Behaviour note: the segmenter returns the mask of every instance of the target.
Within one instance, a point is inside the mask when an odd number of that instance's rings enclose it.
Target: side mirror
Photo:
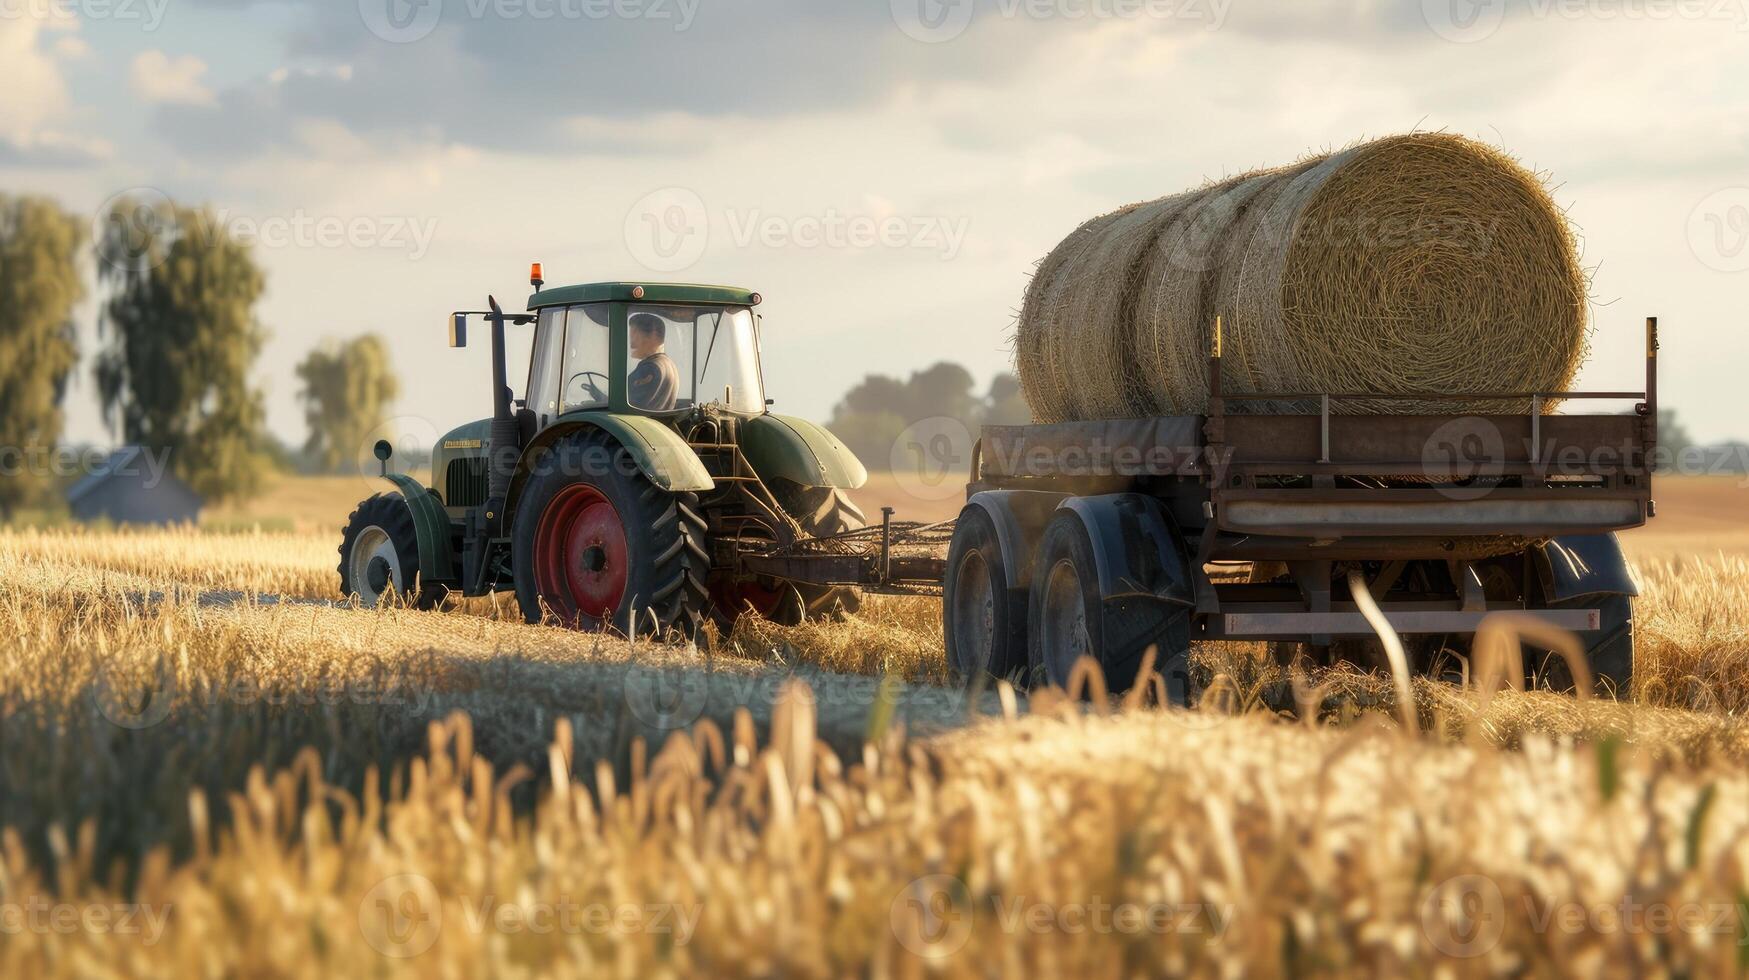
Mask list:
[[[454,348],[463,348],[467,346],[467,314],[458,312],[450,315],[449,322],[449,347]]]

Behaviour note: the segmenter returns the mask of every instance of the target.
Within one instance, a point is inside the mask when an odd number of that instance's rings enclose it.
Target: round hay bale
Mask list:
[[[1285,167],[1233,177],[1196,191],[1126,208],[1087,222],[1041,262],[1020,314],[1016,364],[1034,416],[1042,421],[1203,412],[1207,406],[1207,358],[1215,316],[1223,317],[1224,386],[1229,393],[1371,391],[1408,397],[1334,402],[1332,410],[1348,413],[1526,412],[1529,402],[1415,400],[1415,394],[1503,391],[1559,391],[1570,387],[1585,353],[1587,284],[1567,222],[1537,179],[1498,150],[1448,134],[1414,134],[1370,142]],[[1315,411],[1316,404],[1244,403],[1245,412]]]

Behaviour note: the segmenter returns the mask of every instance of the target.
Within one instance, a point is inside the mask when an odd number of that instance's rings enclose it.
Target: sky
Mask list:
[[[296,443],[305,433],[293,365],[325,340],[375,332],[386,338],[403,382],[395,433],[422,440],[490,411],[487,345],[449,350],[443,319],[494,294],[520,310],[530,261],[542,261],[549,284],[621,279],[726,282],[764,293],[766,388],[780,411],[823,420],[844,391],[869,372],[902,376],[943,358],[967,365],[982,383],[1010,366],[1013,318],[1034,263],[1088,216],[1365,138],[1418,129],[1458,132],[1503,147],[1543,174],[1580,234],[1592,284],[1592,353],[1579,382],[1591,388],[1640,388],[1643,317],[1662,317],[1662,397],[1702,441],[1749,437],[1740,397],[1749,345],[1749,0],[567,0],[0,0],[0,190],[51,194],[77,213],[98,216],[117,194],[211,206],[226,229],[251,238],[269,283],[258,313],[271,335],[256,370],[275,432]],[[69,438],[109,443],[89,367],[100,342],[94,301],[79,310],[83,362],[67,400]]]

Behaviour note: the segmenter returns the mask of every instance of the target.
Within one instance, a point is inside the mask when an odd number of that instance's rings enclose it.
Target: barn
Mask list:
[[[187,484],[166,471],[139,446],[127,446],[113,452],[68,490],[66,500],[73,517],[80,521],[108,520],[117,524],[160,525],[198,522],[203,500]]]

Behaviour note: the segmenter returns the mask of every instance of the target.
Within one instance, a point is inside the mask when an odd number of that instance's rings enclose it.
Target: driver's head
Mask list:
[[[631,354],[640,359],[646,358],[662,351],[665,345],[666,331],[666,323],[658,316],[648,313],[637,313],[630,318],[628,338]]]

